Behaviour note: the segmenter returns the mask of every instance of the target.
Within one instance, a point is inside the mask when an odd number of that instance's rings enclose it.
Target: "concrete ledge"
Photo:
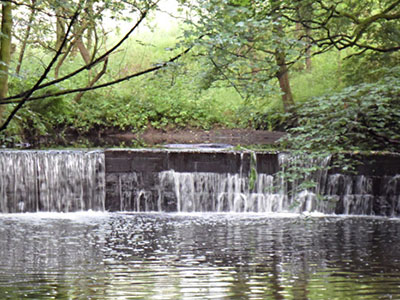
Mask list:
[[[257,172],[264,174],[274,174],[279,170],[278,157],[278,153],[270,152],[257,152],[226,150],[193,149],[113,149],[109,150],[105,150],[106,173],[145,172],[160,172],[169,170],[173,170],[177,172],[204,172],[237,174],[242,173],[248,173],[251,167],[251,156],[255,154]],[[355,173],[359,175],[372,176],[392,176],[400,174],[400,154],[392,154],[350,155],[348,157],[357,159],[361,162],[356,168]],[[339,168],[334,168],[329,171],[330,174],[343,173],[347,173]]]
[[[119,149],[115,150],[105,150],[106,173],[113,173],[140,172],[160,172],[169,170],[173,170],[177,172],[201,172],[224,173],[247,173],[250,169],[250,153],[246,152],[216,150],[176,149],[171,150],[155,149],[122,150]],[[262,159],[257,172],[266,172],[276,168],[271,168],[271,158],[266,159]]]

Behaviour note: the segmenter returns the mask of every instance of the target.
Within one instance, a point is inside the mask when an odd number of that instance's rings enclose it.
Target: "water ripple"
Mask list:
[[[273,217],[257,215],[219,214],[123,214],[93,213],[0,215],[0,299],[25,298],[50,299],[268,299],[400,299],[400,242],[397,237],[400,227],[398,220],[379,218],[341,217],[323,216],[311,217],[295,216]]]

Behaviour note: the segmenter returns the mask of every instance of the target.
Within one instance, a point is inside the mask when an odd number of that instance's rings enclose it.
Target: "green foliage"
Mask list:
[[[321,173],[332,167],[338,167],[347,172],[351,172],[357,163],[356,157],[347,155],[368,151],[400,151],[400,83],[399,68],[394,68],[389,73],[393,74],[382,79],[375,83],[364,83],[346,88],[340,92],[311,99],[299,104],[293,113],[285,114],[287,118],[298,121],[296,126],[289,130],[289,134],[281,141],[281,147],[286,150],[290,150],[291,156],[285,165],[285,169],[281,174],[292,186],[292,193],[296,194],[305,190],[314,190],[318,196],[316,188]],[[326,160],[333,153],[335,162],[328,167],[320,162]]]
[[[195,17],[185,20],[190,25],[185,32],[185,39],[183,43],[190,44],[194,43],[199,54],[204,57],[204,88],[209,87],[216,83],[224,82],[228,85],[233,86],[243,98],[264,99],[267,94],[279,93],[275,86],[274,81],[281,66],[277,61],[279,56],[288,61],[294,60],[300,55],[304,47],[304,42],[294,37],[292,29],[286,18],[281,17],[280,9],[271,1],[219,1],[215,0],[209,1],[202,0],[195,3],[186,4],[192,11]],[[186,37],[198,37],[203,35],[203,39],[187,39]]]
[[[340,57],[338,51],[330,51],[312,58],[312,70],[303,70],[298,68],[298,65],[294,65],[291,70],[291,75],[290,77],[293,95],[297,104],[303,103],[315,97],[319,97],[325,95],[329,95],[339,91],[345,86],[342,82],[343,72],[340,68]],[[242,106],[241,111],[243,114],[242,118],[248,120],[246,124],[250,124],[253,128],[271,130],[285,130],[289,127],[293,127],[295,124],[290,116],[283,113],[283,109],[279,94],[265,94],[264,99],[256,99],[247,102]],[[276,87],[279,85],[275,82]]]
[[[194,18],[181,29],[174,28],[168,32],[154,25],[151,32],[146,29],[109,57],[107,72],[98,83],[116,79],[143,70],[167,59],[183,49],[169,49],[176,43],[182,32],[185,39],[179,45],[197,45],[190,54],[163,70],[102,90],[87,92],[77,104],[72,95],[31,102],[22,109],[8,131],[8,138],[15,140],[71,130],[84,134],[94,129],[114,128],[137,131],[146,128],[198,127],[208,129],[214,126],[251,127],[259,129],[282,130],[294,120],[298,121],[299,126],[291,130],[291,139],[284,144],[292,149],[341,151],[378,150],[396,150],[398,135],[398,103],[395,96],[398,90],[398,69],[392,67],[399,64],[398,52],[379,53],[367,52],[353,56],[342,63],[337,51],[330,51],[312,58],[312,71],[299,69],[299,62],[293,64],[303,53],[306,40],[299,38],[296,27],[289,17],[295,17],[295,5],[303,5],[298,13],[318,20],[326,16],[332,6],[321,7],[331,1],[251,1],[243,0],[201,1],[195,7],[188,6],[195,13],[200,13],[204,18]],[[36,42],[28,47],[20,75],[10,77],[9,94],[17,94],[32,87],[55,52],[41,47]],[[378,8],[373,0],[365,2],[341,1],[337,8],[337,17],[328,24],[335,33],[348,32],[353,24],[342,12],[364,12],[359,15],[365,18],[387,6],[388,1],[382,0]],[[281,92],[276,77],[277,66],[275,54],[277,50],[284,50],[288,60],[293,94],[298,106],[294,115],[282,114]],[[370,27],[360,39],[377,38],[374,45],[393,46],[396,39],[396,22],[382,20]],[[33,25],[32,40],[45,41],[48,46],[52,45],[50,19],[38,26],[46,12],[53,12],[62,2],[49,1],[54,5],[39,12]],[[85,86],[101,68],[100,64],[89,70],[33,96]],[[60,76],[76,69],[82,65],[82,56],[72,51],[63,65]],[[129,5],[126,1],[99,1],[99,8],[110,12],[115,17],[121,18],[120,7]],[[150,4],[154,1],[131,1],[133,10]],[[20,36],[27,25],[25,20],[16,32]],[[203,39],[195,39],[194,34],[207,33]],[[315,29],[311,33],[317,39],[322,33]],[[27,19],[29,15],[27,10],[20,19]],[[341,92],[342,86],[351,86]],[[107,48],[113,41],[109,37]],[[281,8],[273,6],[282,3]]]
[[[344,59],[343,64],[343,68],[344,80],[345,84],[349,86],[364,83],[366,82],[371,83],[379,81],[382,78],[388,76],[392,76],[393,71],[398,71],[398,69],[392,69],[396,66],[400,65],[400,54],[396,52],[385,53],[373,52],[368,52],[364,54],[352,56],[348,59]]]
[[[338,1],[326,0],[310,1],[309,4],[313,12],[313,16],[310,20],[305,22],[310,28],[311,34],[310,36],[314,44],[325,50],[330,49],[334,47],[340,50],[347,49],[353,49],[363,54],[367,49],[376,52],[387,52],[398,51],[399,40],[400,8],[399,2],[390,0],[367,0],[363,1],[345,0]]]
[[[108,98],[102,99],[100,94],[95,102],[87,95],[80,105],[80,109],[87,112],[79,120],[77,126],[87,123],[86,127],[91,126],[95,123],[98,125],[116,127],[125,130],[127,129],[136,131],[143,129],[148,126],[160,129],[170,127],[198,127],[207,129],[213,126],[214,124],[223,122],[218,110],[213,110],[215,103],[209,102],[208,98],[196,98],[196,93],[187,88],[182,81],[179,80],[172,85],[168,81],[169,77],[159,74],[148,77],[133,81],[130,84],[132,93],[128,94],[118,93],[113,93],[113,99]],[[93,114],[94,106],[99,107],[97,113]],[[140,90],[135,91],[135,86],[143,86]]]
[[[303,103],[313,98],[331,94],[335,92],[339,92],[345,85],[342,83],[344,71],[340,68],[341,60],[340,52],[336,51],[330,51],[313,57],[312,62],[312,70],[304,70],[296,71],[295,66],[291,76],[292,91],[295,97],[295,101],[298,103]]]
[[[29,139],[34,140],[43,135],[54,135],[66,132],[77,132],[83,135],[92,131],[116,128],[122,130],[138,131],[148,127],[163,129],[177,127],[194,127],[208,129],[214,126],[233,126],[237,124],[237,111],[243,104],[241,99],[233,88],[220,87],[216,86],[206,90],[199,88],[198,84],[201,79],[199,68],[200,62],[195,58],[188,57],[186,65],[172,64],[167,68],[140,78],[133,79],[116,86],[96,91],[86,92],[78,103],[74,103],[74,95],[69,95],[37,101],[28,102],[13,121],[3,141],[11,139],[16,141]],[[108,73],[104,76],[104,80],[110,80],[140,71],[151,66],[154,62],[166,60],[173,53],[165,50],[166,46],[174,44],[177,31],[174,29],[168,33],[160,31],[156,34],[147,33],[139,36],[127,44],[125,50],[119,52],[111,57]],[[49,57],[37,50],[31,50],[27,53],[31,57],[41,57],[42,60],[31,60],[31,64],[26,64],[20,75],[11,78],[10,87],[10,94],[16,94],[33,86],[42,70],[41,61]],[[41,91],[34,96],[53,93],[85,85],[88,80],[87,74],[82,73],[77,76],[56,86]],[[72,71],[80,65],[80,56],[70,57],[69,63],[65,65],[64,72]],[[13,106],[8,106],[10,111]]]
[[[249,184],[249,189],[252,190],[256,187],[255,186],[257,179],[258,175],[256,167],[257,165],[256,157],[256,153],[254,152],[252,152],[250,158],[250,165]]]
[[[373,150],[388,151],[400,151],[400,77],[396,77],[386,77],[376,83],[367,83],[349,87],[338,93],[332,95],[315,98],[298,106],[295,115],[299,125],[291,130],[283,145],[292,149],[300,149],[306,151],[319,151],[335,153],[345,151],[369,151]]]

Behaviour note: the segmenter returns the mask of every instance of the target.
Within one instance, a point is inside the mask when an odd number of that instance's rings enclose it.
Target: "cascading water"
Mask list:
[[[359,175],[329,174],[328,167],[332,161],[330,155],[324,158],[296,157],[290,154],[281,153],[277,156],[278,172],[258,173],[247,170],[243,172],[243,160],[237,173],[195,172],[186,172],[170,170],[166,170],[150,174],[141,172],[125,174],[118,177],[120,210],[137,211],[217,212],[256,212],[260,213],[285,212],[313,212],[345,214],[381,215],[396,216],[400,214],[400,175],[382,177]],[[253,153],[249,169],[257,170],[257,155]],[[290,169],[306,169],[310,171],[300,176],[290,173]],[[311,181],[315,185],[308,185]]]
[[[302,161],[302,167],[310,168],[318,164],[321,168],[301,180],[295,180],[290,183],[285,177],[285,168],[291,164],[298,161],[288,154],[281,153],[278,158],[281,171],[274,175],[262,174],[256,174],[256,178],[252,178],[245,174],[222,174],[201,172],[195,173],[168,171],[160,173],[159,197],[163,197],[162,191],[173,188],[175,194],[178,212],[205,212],[209,211],[222,212],[284,212],[319,211],[327,213],[333,213],[335,208],[329,205],[329,201],[319,201],[319,195],[323,192],[327,179],[327,167],[330,161],[330,157],[321,160],[311,159]],[[296,190],[301,182],[312,180],[316,182],[316,186],[308,189]],[[254,154],[254,164],[251,168],[256,168],[257,159]],[[158,203],[163,203],[162,198]]]
[[[169,186],[173,186],[176,198],[178,212],[206,212],[210,211],[219,212],[264,212],[279,211],[283,204],[284,198],[282,194],[269,191],[273,189],[274,185],[274,180],[273,176],[261,174],[258,177],[254,188],[250,190],[248,178],[242,177],[238,174],[193,173],[179,173],[172,171],[167,171],[160,174],[160,191]]]
[[[340,174],[334,174],[329,176],[327,185],[326,198],[341,204],[341,213],[346,214],[369,215],[374,215],[377,210],[380,215],[395,216],[400,215],[400,175],[390,176],[384,176],[378,179],[371,176],[357,175],[352,176]]]
[[[100,151],[82,151],[72,150],[70,151],[0,151],[0,212],[9,213],[31,211],[49,211],[68,212],[82,210],[105,210],[105,184],[104,153]]]
[[[309,157],[297,157],[286,153],[277,154],[240,152],[197,152],[125,150],[118,152],[110,150],[102,151],[0,151],[0,212],[5,213],[41,211],[54,211],[67,212],[85,210],[184,212],[256,212],[260,213],[285,212],[318,212],[325,213],[400,216],[400,175],[395,175],[397,171],[391,171],[391,175],[355,175],[330,173],[329,168],[331,156],[321,159]],[[307,169],[312,171],[299,176],[292,176],[290,169]],[[307,185],[308,181],[314,181],[315,186]]]

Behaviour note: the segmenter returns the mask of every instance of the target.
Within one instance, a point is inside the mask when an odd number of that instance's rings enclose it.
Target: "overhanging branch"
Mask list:
[[[157,65],[151,68],[138,72],[116,80],[90,87],[86,87],[68,90],[55,93],[51,94],[41,95],[43,96],[30,97],[24,100],[26,102],[40,100],[48,98],[61,96],[69,94],[85,92],[89,91],[103,88],[117,84],[131,79],[137,77],[150,73],[154,72],[163,68],[174,62],[187,53],[193,48],[191,47],[184,51],[165,62]],[[19,103],[23,100],[14,100],[10,99],[6,100],[0,101],[0,104],[6,104]]]
[[[85,65],[78,69],[58,79],[53,80],[46,83],[38,85],[35,90],[31,89],[32,90],[25,91],[13,96],[2,99],[7,100],[18,99],[24,97],[27,93],[31,92],[31,95],[35,91],[51,86],[71,78],[75,76],[85,70],[89,70],[96,65],[101,62],[123,44],[137,28],[142,22],[146,17],[149,11],[149,10],[153,8],[155,4],[147,10],[142,13],[139,19],[131,29],[127,32],[123,38],[118,41],[113,47],[94,60],[90,63]],[[60,55],[59,53],[57,57]]]
[[[61,55],[63,47],[64,47],[67,41],[72,28],[78,17],[81,9],[81,3],[80,3],[69,24],[65,35],[59,49],[58,50],[51,61],[48,65],[43,73],[32,89],[23,94],[23,98],[18,103],[18,104],[12,111],[6,120],[0,128],[0,132],[6,129],[8,125],[16,114],[30,97],[39,87],[40,85],[45,79],[60,55]]]

